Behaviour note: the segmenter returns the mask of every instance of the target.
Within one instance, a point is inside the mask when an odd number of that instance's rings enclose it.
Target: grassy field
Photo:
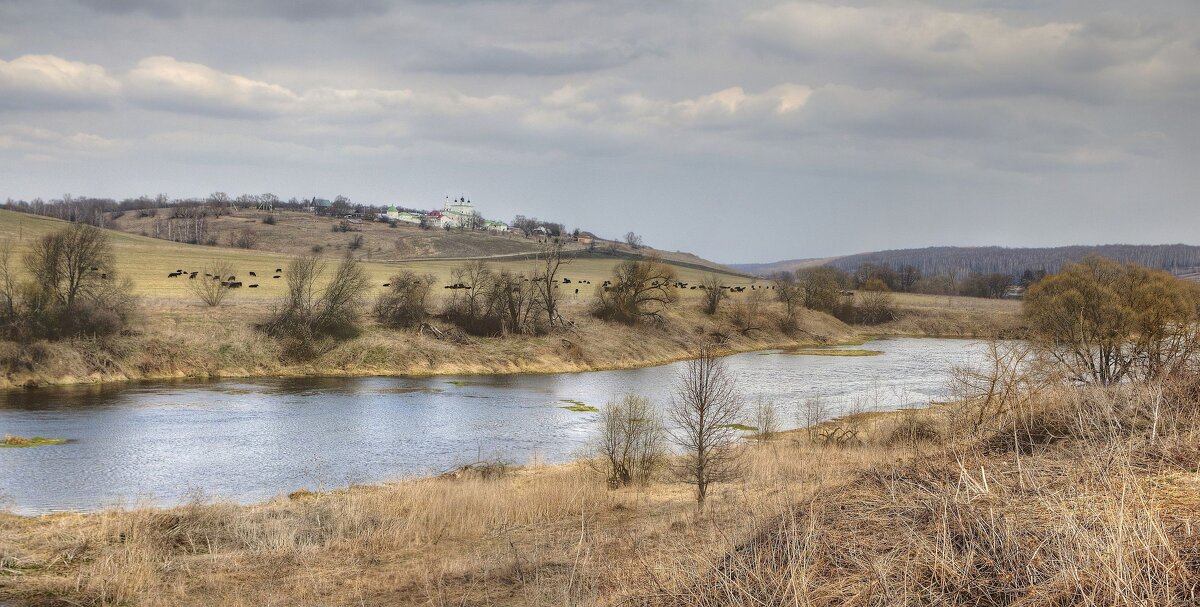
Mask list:
[[[665,472],[647,484],[607,490],[604,475],[587,463],[513,469],[477,466],[440,477],[314,493],[304,491],[250,507],[201,501],[173,509],[142,508],[28,518],[0,514],[0,599],[14,605],[233,605],[514,605],[652,605],[683,607],[734,605],[876,606],[891,605],[1052,605],[1189,606],[1200,598],[1200,433],[1188,387],[1158,400],[1164,423],[1154,435],[1136,421],[1156,399],[1144,387],[1125,386],[1106,390],[1052,390],[1027,401],[1019,414],[989,418],[983,427],[966,426],[959,406],[853,416],[745,445],[744,474],[714,488],[704,512],[696,511],[691,490]],[[820,437],[849,427],[857,439],[834,446]],[[1053,427],[1053,437],[1029,430]]]
[[[565,372],[645,366],[688,358],[704,343],[717,340],[727,352],[800,347],[862,340],[864,333],[819,312],[803,311],[796,332],[785,334],[778,328],[783,306],[768,296],[761,309],[761,328],[743,335],[731,314],[756,291],[734,292],[715,317],[700,313],[701,290],[682,289],[660,325],[628,326],[600,321],[589,314],[595,289],[608,277],[618,260],[610,257],[574,259],[562,266],[559,275],[573,282],[560,285],[562,315],[573,324],[559,333],[538,337],[480,338],[463,335],[436,318],[432,321],[451,337],[443,339],[380,327],[367,319],[362,336],[333,344],[312,359],[292,361],[279,343],[254,329],[285,292],[285,279],[272,277],[294,257],[281,253],[178,243],[120,232],[111,232],[118,274],[129,277],[139,298],[139,316],[126,334],[99,342],[80,340],[20,344],[0,341],[0,388],[137,379],[279,375],[379,375],[541,372]],[[867,334],[900,335],[983,336],[1011,331],[1003,327],[1019,325],[1017,303],[899,295],[898,320],[866,329]],[[204,307],[188,289],[188,276],[167,277],[176,270],[203,272],[207,263],[228,262],[242,282],[260,287],[238,289],[218,308]],[[368,298],[373,298],[397,271],[404,269],[436,275],[432,308],[440,310],[452,269],[464,262],[443,259],[402,262],[364,261],[373,286]],[[64,222],[0,210],[0,239],[6,239],[18,254],[40,236],[67,226]],[[696,284],[707,274],[692,267],[677,267],[679,280]],[[530,272],[530,261],[492,262],[495,267]],[[722,275],[728,285],[763,286],[741,277]]]
[[[248,250],[221,246],[189,245],[118,231],[109,231],[113,238],[119,274],[133,279],[136,293],[162,303],[192,304],[197,302],[187,289],[187,276],[168,278],[168,274],[178,270],[203,272],[205,265],[221,262],[230,264],[238,278],[248,285],[256,283],[260,287],[240,289],[230,298],[233,303],[243,300],[261,302],[279,297],[285,290],[285,279],[271,278],[296,255],[309,254],[308,239],[299,236],[295,255],[265,248]],[[67,223],[56,220],[0,210],[0,239],[8,239],[17,251],[21,251],[40,236],[65,227]],[[362,253],[365,265],[377,290],[399,270],[408,270],[436,275],[439,287],[449,283],[452,270],[464,262],[438,259],[400,262],[370,259]],[[593,283],[572,288],[562,284],[564,297],[575,298],[575,289],[579,288],[579,299],[590,297],[594,289],[610,276],[612,268],[619,261],[613,258],[573,259],[563,266],[561,274],[575,283],[585,279]],[[331,220],[300,213],[280,215],[280,224],[258,228],[264,235],[278,228],[280,234],[293,235],[299,232],[314,232],[318,235],[348,239],[348,235],[328,233]],[[366,228],[394,237],[397,232],[405,234],[403,238],[429,238],[430,231],[439,239],[466,237],[499,243],[507,238],[482,234],[457,234],[408,228],[391,229],[382,224],[367,224]],[[529,273],[532,267],[530,261],[496,261],[491,263],[498,269]],[[676,267],[681,281],[698,283],[706,273],[689,267]],[[751,285],[753,281],[738,276],[721,274],[727,285]],[[323,256],[335,264],[345,252],[331,249]],[[284,222],[293,222],[302,225],[302,229],[284,231]],[[678,293],[685,299],[698,298],[695,291],[683,290]],[[537,250],[533,244],[525,244],[515,252],[526,253]],[[255,222],[239,216],[233,218],[223,217],[220,221]],[[438,287],[434,295],[440,297],[447,293]],[[494,251],[482,246],[481,251]]]

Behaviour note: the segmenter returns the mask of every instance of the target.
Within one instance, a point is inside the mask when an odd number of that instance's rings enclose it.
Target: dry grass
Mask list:
[[[1141,424],[1125,424],[1122,431],[1096,433],[1096,423],[1114,413],[1096,402],[1126,403],[1135,394],[1081,394],[1050,394],[1020,426],[1042,419],[1061,418],[1059,439],[1022,452],[991,446],[990,436],[1010,434],[1009,420],[969,438],[908,443],[892,440],[898,430],[915,421],[939,427],[938,436],[950,436],[945,408],[831,421],[824,426],[856,424],[863,442],[841,448],[821,447],[797,431],[747,447],[748,474],[737,482],[719,486],[704,513],[697,513],[687,487],[661,480],[646,485],[606,491],[603,477],[585,464],[519,469],[478,467],[453,475],[315,494],[303,492],[252,507],[203,502],[168,510],[148,509],[26,518],[0,515],[0,598],[16,605],[632,605],[1194,605],[1200,595],[1200,444],[1191,421],[1152,438]]]
[[[894,293],[896,320],[869,328],[871,334],[897,336],[963,337],[975,338],[1000,336],[1007,337],[1021,337],[1024,333],[1024,322],[1021,316],[1021,302],[1017,300]]]

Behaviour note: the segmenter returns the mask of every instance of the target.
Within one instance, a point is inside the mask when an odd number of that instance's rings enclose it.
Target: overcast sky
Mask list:
[[[60,197],[63,193],[121,198],[163,192],[175,197],[272,192],[285,198],[345,195],[358,202],[433,208],[447,195],[467,194],[486,216],[507,220],[519,212],[614,236],[633,230],[659,248],[686,250],[724,262],[761,261],[941,244],[1030,246],[1119,242],[1200,242],[1200,1],[966,0],[957,2],[551,1],[530,0],[389,2],[382,0],[0,0],[0,198]]]

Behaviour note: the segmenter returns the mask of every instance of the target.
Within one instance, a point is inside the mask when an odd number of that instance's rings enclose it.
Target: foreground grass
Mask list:
[[[607,491],[603,477],[585,463],[508,471],[479,466],[455,475],[315,494],[304,492],[251,507],[201,502],[173,509],[141,509],[32,517],[0,516],[0,599],[19,605],[618,605],[1194,605],[1200,594],[1200,434],[1172,399],[1154,433],[1138,421],[1140,395],[1125,388],[1106,392],[1063,392],[1045,397],[1026,413],[981,429],[962,428],[954,407],[856,416],[747,446],[745,475],[716,489],[705,512],[696,512],[689,488],[664,478],[646,485]],[[826,429],[853,426],[860,437],[837,448],[821,444]]]

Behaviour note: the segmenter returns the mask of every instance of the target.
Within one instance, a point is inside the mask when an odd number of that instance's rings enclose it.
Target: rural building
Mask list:
[[[585,231],[579,233],[576,238],[576,241],[580,244],[584,245],[589,246],[593,244],[597,238],[594,234]]]

